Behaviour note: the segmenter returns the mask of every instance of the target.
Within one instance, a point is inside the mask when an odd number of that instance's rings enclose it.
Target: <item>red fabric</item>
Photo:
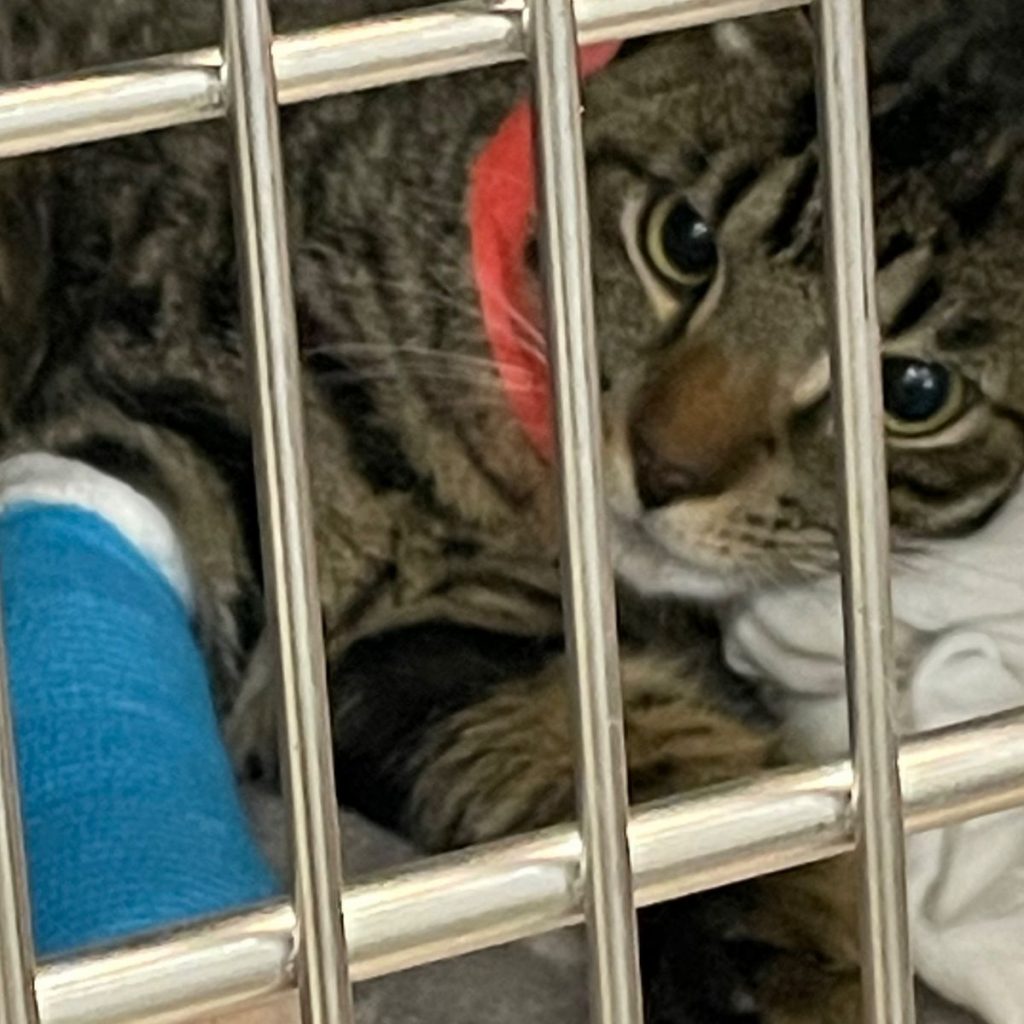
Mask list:
[[[549,407],[549,385],[546,359],[537,347],[540,342],[541,319],[534,287],[526,263],[526,252],[535,213],[532,122],[531,106],[525,101],[512,110],[473,165],[470,182],[469,209],[473,271],[478,291],[485,330],[503,381],[506,398],[534,447],[547,460],[553,454],[553,425]],[[581,73],[586,77],[607,65],[620,46],[616,42],[584,47],[580,57]]]

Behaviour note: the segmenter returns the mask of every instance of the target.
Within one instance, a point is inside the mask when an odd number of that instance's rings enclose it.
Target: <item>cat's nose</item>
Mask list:
[[[646,509],[655,509],[689,497],[711,496],[724,490],[723,483],[713,466],[706,461],[694,458],[686,462],[677,462],[661,453],[642,436],[635,433],[632,439],[632,450],[637,491],[642,504]]]
[[[773,446],[767,403],[773,375],[763,367],[757,372],[740,372],[711,347],[694,347],[673,356],[661,367],[641,396],[630,419],[629,436],[637,493],[645,509],[657,509],[681,500],[720,495],[734,485]]]

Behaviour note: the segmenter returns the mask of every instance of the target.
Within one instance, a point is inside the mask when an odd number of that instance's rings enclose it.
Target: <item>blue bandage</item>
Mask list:
[[[17,473],[0,472],[0,565],[36,945],[41,954],[56,953],[260,901],[278,891],[275,881],[252,840],[214,717],[207,672],[191,626],[187,581],[168,522],[139,494],[82,466],[41,455],[17,459]],[[66,469],[88,488],[37,487],[38,477],[51,483]],[[116,528],[105,513],[127,494],[134,509]]]

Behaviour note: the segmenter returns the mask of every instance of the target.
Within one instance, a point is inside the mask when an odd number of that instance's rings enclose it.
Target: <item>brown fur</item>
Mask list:
[[[413,791],[413,805],[429,846],[439,849],[470,844],[567,819],[572,813],[574,801],[572,750],[565,662],[557,658],[531,679],[506,684],[497,694],[449,718],[429,737],[423,751],[424,763]],[[698,671],[682,682],[676,661],[646,653],[625,660],[623,683],[632,800],[640,802],[750,775],[770,763],[771,736],[754,731],[735,718],[723,716],[699,685]],[[513,788],[521,794],[514,803],[506,800],[504,795]]]

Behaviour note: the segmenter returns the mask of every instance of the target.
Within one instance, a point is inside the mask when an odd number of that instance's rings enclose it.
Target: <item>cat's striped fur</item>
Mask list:
[[[524,87],[520,69],[501,68],[286,109],[282,116],[317,535],[341,791],[347,801],[436,849],[483,840],[571,815],[572,785],[558,604],[556,507],[551,468],[525,443],[489,354],[468,262],[465,198],[470,161]],[[588,87],[587,128],[611,501],[623,591],[624,682],[633,794],[640,799],[741,776],[773,762],[771,735],[734,707],[711,629],[671,601],[727,597],[751,584],[834,566],[833,450],[827,392],[810,30],[802,12],[632,46]],[[159,499],[179,524],[202,592],[200,621],[227,713],[248,670],[253,681],[234,718],[248,754],[269,768],[259,664],[249,668],[261,629],[258,549],[223,124],[206,124],[0,165],[0,353],[8,450],[40,446],[95,463]],[[894,346],[950,363],[971,385],[973,424],[946,444],[893,437],[892,500],[900,541],[969,529],[1004,499],[1024,464],[1016,260],[1022,233],[1013,39],[1022,36],[1009,4],[986,0],[969,17],[951,2],[874,4],[882,317]],[[644,948],[652,1020],[852,1021],[857,1015],[853,890],[823,869],[760,881],[728,895],[650,915]],[[0,10],[0,81],[208,44],[219,36],[216,0],[138,0],[88,5],[75,0],[8,0]],[[681,192],[717,234],[718,260],[708,279],[667,286],[637,243],[651,198]],[[332,0],[278,0],[278,30],[324,23],[372,9]]]

